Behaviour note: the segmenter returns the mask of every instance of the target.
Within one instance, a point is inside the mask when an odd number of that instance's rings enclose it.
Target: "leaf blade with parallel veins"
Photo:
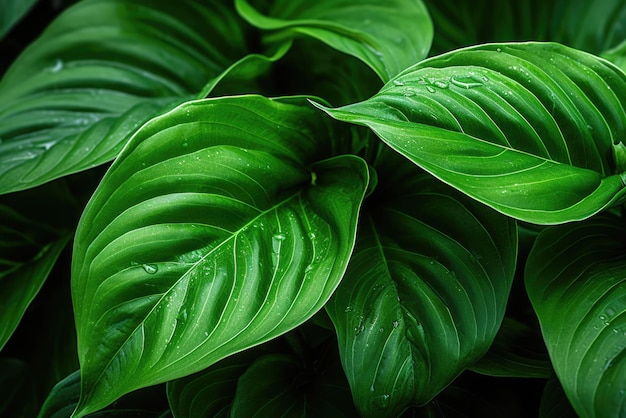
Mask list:
[[[404,156],[450,185],[503,213],[529,222],[548,224],[584,219],[624,199],[624,173],[616,172],[613,147],[626,135],[625,110],[626,75],[609,63],[588,54],[555,44],[522,43],[485,45],[463,49],[429,59],[405,71],[386,85],[377,95],[363,102],[334,109],[323,109],[336,119],[368,126],[385,142]]]
[[[74,254],[73,289],[83,384],[83,391],[78,416],[100,408],[130,390],[191,374],[229,355],[278,336],[308,319],[323,306],[341,279],[354,244],[356,221],[368,180],[367,166],[359,157],[345,156],[314,162],[323,156],[330,135],[320,114],[300,100],[270,100],[255,95],[190,102],[147,124],[131,141],[96,192],[79,225]]]

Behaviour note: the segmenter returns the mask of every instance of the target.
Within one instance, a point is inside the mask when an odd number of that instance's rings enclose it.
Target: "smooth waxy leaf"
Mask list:
[[[2,39],[11,29],[16,23],[20,21],[37,2],[37,0],[3,0],[0,4],[0,39]]]
[[[341,279],[353,247],[358,212],[368,181],[367,165],[359,157],[345,156],[309,164],[326,154],[330,137],[323,116],[299,99],[276,101],[254,95],[190,102],[148,123],[136,134],[105,177],[85,211],[78,228],[75,245],[72,283],[82,375],[82,394],[76,417],[98,409],[133,389],[184,376],[200,370],[229,355],[277,336],[304,322],[324,305]]]
[[[624,199],[626,175],[617,169],[613,148],[626,134],[624,103],[626,96],[626,75],[609,63],[591,55],[556,44],[523,43],[486,45],[464,49],[427,60],[407,70],[385,85],[377,95],[365,101],[335,109],[324,109],[332,116],[340,120],[369,126],[381,139],[397,151],[438,178],[480,201],[507,215],[533,223],[551,224],[584,219]]]
[[[626,348],[626,258],[624,254],[626,229],[621,218],[605,216],[591,219],[585,222],[550,228],[540,234],[526,264],[526,285],[530,299],[541,324],[542,333],[556,373],[571,404],[581,417],[593,417],[624,416],[626,412],[626,362],[624,356]]]
[[[371,67],[383,81],[387,81],[404,69],[426,57],[433,37],[432,24],[422,0],[362,0],[358,4],[348,0],[327,0],[312,2],[305,0],[282,0],[270,2],[263,0],[249,2],[245,0],[235,0],[238,12],[251,24],[265,30],[280,31],[269,37],[270,40],[289,38],[299,34],[317,39],[340,51],[357,57]]]
[[[67,10],[49,26],[39,39],[26,49],[7,71],[0,85],[0,194],[30,188],[56,178],[101,164],[114,158],[128,138],[139,126],[164,109],[199,93],[205,84],[247,53],[242,23],[226,1],[200,2],[189,0],[173,3],[169,1],[86,0]]]
[[[400,181],[390,188],[380,207],[370,210],[360,226],[358,242],[345,277],[326,308],[337,330],[342,361],[357,408],[363,416],[396,416],[409,406],[426,404],[466,368],[485,353],[495,336],[503,316],[515,268],[516,240],[515,222],[445,186],[426,174],[417,174],[414,168],[413,175]]]

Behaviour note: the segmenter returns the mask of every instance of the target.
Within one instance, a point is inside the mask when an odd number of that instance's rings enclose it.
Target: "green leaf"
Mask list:
[[[3,0],[0,4],[0,39],[2,39],[13,27],[16,24],[24,17],[37,2],[37,0]]]
[[[326,308],[337,330],[342,361],[357,408],[364,417],[396,416],[409,406],[425,404],[486,352],[500,327],[515,269],[516,241],[515,222],[447,187],[426,174],[417,174],[414,167],[413,175],[397,182],[382,196],[378,196],[379,206],[370,210],[360,226],[356,249],[345,277]]]
[[[340,364],[333,330],[314,326],[310,321],[281,337],[261,345],[230,356],[200,372],[168,383],[168,398],[172,412],[178,418],[207,418],[237,416],[300,416],[329,417],[352,416],[356,414],[347,383]],[[271,373],[265,374],[265,368],[272,368]],[[238,403],[233,408],[238,412],[231,412],[234,402]],[[264,376],[255,381],[254,375]]]
[[[540,335],[537,342],[534,334],[539,334],[538,329],[536,332],[527,325],[511,318],[505,317],[501,327],[489,351],[476,363],[469,367],[472,371],[490,376],[507,377],[542,378],[547,378],[554,373]]]
[[[202,98],[211,96],[215,97],[227,95],[238,94],[265,93],[266,88],[260,84],[258,79],[261,75],[265,74],[274,63],[283,58],[290,49],[293,42],[289,41],[278,45],[275,51],[268,55],[256,54],[249,54],[234,63],[219,75],[208,82],[197,97]]]
[[[297,93],[305,93],[321,97],[326,101],[336,106],[356,102],[370,97],[380,89],[383,84],[376,74],[365,64],[356,58],[349,56],[311,38],[298,38],[287,55],[274,67],[273,77],[281,82],[276,84],[276,88],[281,95],[285,95]],[[292,76],[297,73],[297,77]]]
[[[158,386],[131,393],[110,407],[96,413],[90,415],[90,418],[126,417],[141,418],[154,418],[161,417],[164,410],[168,410],[162,386]],[[69,375],[58,383],[52,390],[38,414],[36,418],[65,418],[70,417],[79,399],[80,389],[80,371],[78,370]]]
[[[467,46],[491,42],[530,41],[549,41],[558,42],[571,47],[598,54],[622,41],[626,35],[626,4],[620,0],[594,1],[548,0],[533,0],[520,2],[516,0],[503,0],[496,2],[489,0],[425,0],[435,28],[435,36],[433,42],[433,52],[440,53]]]
[[[249,23],[261,29],[278,32],[267,37],[268,42],[293,37],[298,34],[315,38],[342,52],[357,57],[371,67],[383,81],[387,81],[404,69],[426,57],[433,37],[432,24],[422,0],[362,0],[357,4],[348,0],[326,0],[314,2],[303,0],[282,0],[270,2],[263,0],[249,2],[245,0],[235,0],[236,9]]]
[[[78,227],[74,251],[72,283],[82,378],[82,394],[76,417],[95,411],[134,389],[188,375],[205,368],[227,356],[276,337],[306,321],[325,304],[342,277],[354,244],[358,212],[368,181],[367,165],[359,157],[345,156],[310,164],[326,155],[330,135],[322,115],[299,99],[271,100],[256,95],[203,100],[184,104],[145,125],[133,138],[107,174],[86,209]]]
[[[256,347],[233,355],[218,362],[207,369],[195,374],[168,382],[167,387],[169,403],[172,411],[177,418],[212,418],[220,416],[224,417],[229,416],[231,405],[237,389],[237,383],[240,377],[260,354]]]
[[[268,354],[257,359],[239,379],[230,416],[241,417],[267,417],[282,416],[305,417],[354,417],[356,412],[350,398],[350,391],[341,369],[337,355],[316,370],[303,367],[302,361],[297,356],[286,354]]]
[[[626,350],[626,242],[624,238],[626,234],[623,219],[610,216],[591,218],[585,222],[549,228],[540,234],[526,264],[526,286],[530,299],[541,324],[542,333],[556,373],[570,402],[578,414],[583,417],[625,416],[626,412],[626,361],[624,355]]]
[[[612,148],[626,136],[625,120],[626,75],[608,62],[588,54],[556,44],[524,43],[484,45],[460,50],[427,60],[407,70],[385,85],[377,95],[365,101],[335,109],[323,109],[336,119],[368,126],[388,145],[435,176],[481,202],[509,216],[534,223],[551,224],[584,219],[624,199],[626,174],[616,172]]]
[[[7,71],[0,84],[0,194],[26,189],[65,175],[81,171],[111,160],[115,157],[132,132],[156,114],[200,92],[203,86],[248,52],[241,21],[226,1],[201,2],[186,0],[174,4],[165,0],[88,0],[80,2],[60,15],[33,44],[26,49]]]
[[[22,215],[9,206],[0,204],[0,235],[3,239],[0,243],[1,252],[0,261],[0,350],[5,345],[17,327],[26,310],[41,288],[59,256],[71,237],[69,233],[59,233],[46,225]]]

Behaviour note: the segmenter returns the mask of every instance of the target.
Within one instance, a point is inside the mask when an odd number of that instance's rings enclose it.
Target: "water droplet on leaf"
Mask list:
[[[145,264],[142,266],[145,272],[149,274],[153,274],[157,273],[158,269],[158,266],[154,264]]]

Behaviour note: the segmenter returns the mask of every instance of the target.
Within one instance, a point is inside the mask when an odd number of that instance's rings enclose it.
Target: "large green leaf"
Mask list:
[[[357,3],[349,0],[326,0],[313,2],[305,0],[281,0],[275,1],[259,0],[255,1],[235,0],[237,10],[250,23],[264,30],[280,31],[270,36],[269,41],[293,37],[297,34],[305,35],[319,40],[342,52],[355,56],[370,66],[384,82],[427,56],[433,35],[432,24],[422,0],[362,0]]]
[[[549,228],[540,234],[526,264],[526,288],[540,322],[545,341],[556,373],[571,404],[581,417],[621,417],[626,415],[626,305],[626,228],[622,219],[608,216],[594,218],[584,222]]]
[[[427,60],[407,70],[385,85],[378,94],[365,101],[335,109],[324,109],[332,116],[340,120],[369,126],[383,141],[418,165],[459,190],[505,214],[530,222],[548,224],[584,219],[623,199],[626,175],[617,170],[612,147],[626,136],[626,75],[608,62],[588,54],[556,44],[522,43],[485,45],[460,50]]]
[[[280,335],[308,319],[325,304],[342,277],[354,243],[358,212],[368,181],[367,165],[359,157],[345,156],[313,163],[327,152],[330,135],[322,114],[296,99],[277,101],[251,95],[189,102],[145,125],[138,131],[107,174],[85,210],[75,240],[72,283],[82,375],[82,394],[76,417],[98,409],[133,389],[195,373],[227,356]]]
[[[20,21],[37,2],[37,0],[3,0],[0,4],[0,39],[2,39],[11,29],[16,23]]]
[[[489,42],[534,41],[552,41],[597,54],[621,42],[626,37],[626,3],[621,0],[591,1],[583,0],[503,0],[496,2],[489,0],[425,0],[435,28],[435,36],[433,42],[433,50],[437,53],[449,51],[457,48]]]
[[[466,368],[486,352],[494,338],[502,320],[515,268],[516,244],[515,221],[501,215],[453,190],[414,168],[413,175],[400,181],[377,201],[383,201],[378,208],[371,208],[360,227],[357,245],[344,279],[326,308],[337,330],[342,361],[357,408],[364,417],[396,416],[409,406],[426,404]]]
[[[131,134],[142,124],[166,107],[199,93],[205,84],[247,53],[243,24],[227,1],[202,2],[186,0],[174,3],[164,0],[85,0],[68,9],[52,23],[36,42],[27,48],[8,70],[0,84],[0,193],[26,189],[59,177],[86,169],[113,159]]]

